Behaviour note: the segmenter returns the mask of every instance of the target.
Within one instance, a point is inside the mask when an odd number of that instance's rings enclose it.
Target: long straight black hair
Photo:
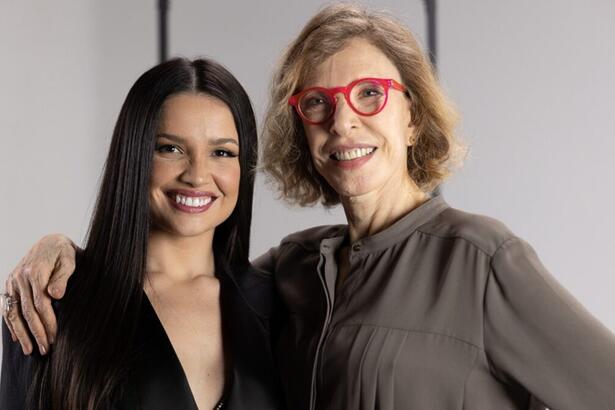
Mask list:
[[[163,104],[170,96],[180,93],[203,93],[223,101],[232,113],[239,138],[240,185],[237,205],[229,218],[215,229],[213,247],[217,269],[224,264],[231,269],[243,269],[248,265],[249,242],[255,166],[257,159],[257,142],[255,118],[248,96],[242,86],[228,70],[210,59],[174,59],[156,66],[144,73],[129,91],[116,123],[84,252],[78,258],[76,271],[71,280],[65,297],[58,307],[58,336],[52,352],[39,363],[28,399],[33,408],[76,409],[103,409],[113,406],[111,399],[121,391],[121,380],[128,376],[131,344],[134,338],[142,299],[149,231],[151,224],[148,198],[152,159]]]

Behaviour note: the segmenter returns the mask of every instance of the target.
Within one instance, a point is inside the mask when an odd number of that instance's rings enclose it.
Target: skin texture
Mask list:
[[[54,342],[57,331],[57,323],[51,304],[52,297],[58,299],[63,298],[67,283],[75,268],[75,255],[76,245],[68,238],[60,234],[54,234],[43,237],[33,246],[19,263],[6,280],[5,287],[7,293],[19,299],[20,303],[19,309],[13,308],[10,313],[3,315],[14,341],[19,341],[24,354],[31,354],[33,350],[33,343],[26,329],[29,329],[42,355],[47,353],[50,344]]]

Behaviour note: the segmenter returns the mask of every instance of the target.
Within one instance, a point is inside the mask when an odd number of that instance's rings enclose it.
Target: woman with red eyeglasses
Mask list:
[[[280,301],[273,343],[289,409],[332,409],[546,409],[612,409],[615,405],[615,336],[588,313],[549,275],[530,246],[497,220],[456,210],[432,191],[447,177],[463,151],[454,133],[456,115],[433,76],[431,66],[408,29],[389,16],[346,5],[327,7],[311,19],[289,48],[274,76],[270,107],[265,117],[263,165],[287,201],[305,206],[319,202],[326,206],[343,205],[348,224],[318,227],[292,234],[253,263],[274,276]],[[48,254],[57,255],[69,248],[65,237],[55,237],[43,247]],[[69,272],[61,271],[52,276],[50,287],[64,288]],[[39,250],[25,259],[31,264],[48,264],[49,257]],[[35,282],[47,283],[52,269],[37,272]],[[12,276],[17,278],[23,269],[17,269]],[[45,332],[41,324],[35,333]]]

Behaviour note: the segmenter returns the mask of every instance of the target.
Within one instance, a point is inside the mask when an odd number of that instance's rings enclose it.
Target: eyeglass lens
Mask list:
[[[376,112],[381,109],[386,100],[386,90],[383,84],[374,81],[366,80],[355,84],[348,92],[350,98],[349,102],[353,109],[360,114],[368,115]],[[330,95],[321,90],[313,90],[304,94],[299,101],[299,106],[303,115],[311,121],[316,122],[324,121],[331,115],[335,105]]]

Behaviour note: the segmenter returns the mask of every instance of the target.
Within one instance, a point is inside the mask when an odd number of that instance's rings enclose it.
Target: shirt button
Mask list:
[[[360,251],[361,249],[361,245],[360,243],[356,243],[352,245],[352,250],[356,252]]]

